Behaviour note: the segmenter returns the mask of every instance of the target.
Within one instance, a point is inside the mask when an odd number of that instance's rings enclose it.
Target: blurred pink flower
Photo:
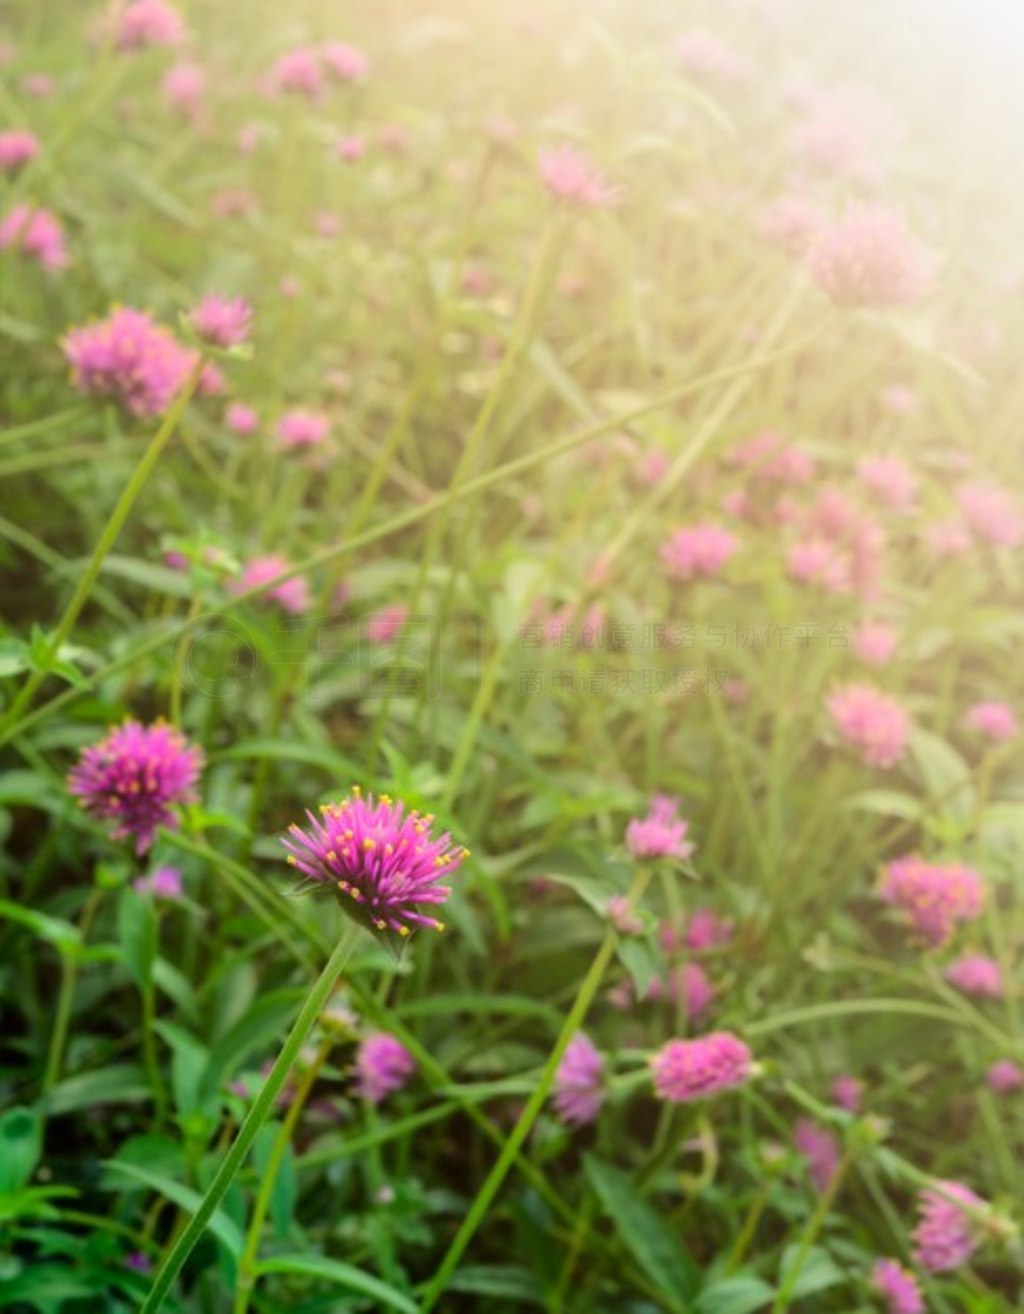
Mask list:
[[[366,147],[365,141],[362,137],[354,135],[347,135],[338,139],[335,145],[335,150],[338,158],[347,162],[353,162],[359,159],[364,155]]]
[[[917,479],[912,469],[899,457],[878,454],[864,456],[858,461],[857,470],[858,476],[866,489],[885,505],[894,510],[905,512],[913,508],[917,493]]]
[[[285,413],[278,422],[277,431],[280,447],[287,449],[320,445],[327,437],[330,429],[330,419],[324,413],[302,409],[294,409]]]
[[[1002,975],[999,964],[990,957],[979,954],[962,956],[947,966],[943,974],[945,980],[963,993],[983,998],[1001,999],[1004,994]]]
[[[853,636],[853,649],[859,659],[869,665],[877,667],[885,666],[891,659],[896,649],[899,639],[898,633],[892,626],[876,621],[865,621],[859,625]]]
[[[989,1088],[994,1094],[1009,1094],[1024,1088],[1024,1071],[1015,1063],[1008,1059],[1002,1059],[994,1063],[989,1069],[986,1075],[986,1081]]]
[[[629,898],[625,895],[616,895],[609,898],[606,908],[606,916],[613,927],[622,935],[637,935],[643,932],[644,926],[643,920],[632,910]]]
[[[838,688],[828,697],[827,707],[840,736],[859,752],[862,762],[868,766],[889,769],[896,765],[904,755],[910,730],[910,719],[902,704],[870,685],[854,683]]]
[[[616,203],[619,191],[610,185],[596,165],[584,154],[571,145],[565,144],[557,147],[542,148],[539,154],[539,168],[541,180],[551,196],[560,201],[585,207],[608,207]]]
[[[843,306],[881,308],[919,302],[929,291],[933,278],[933,263],[898,213],[876,203],[861,203],[850,207],[842,217],[823,227],[808,252],[808,267],[812,276],[826,294]]]
[[[976,538],[997,547],[1016,548],[1024,539],[1024,516],[1012,497],[1003,489],[994,485],[971,484],[959,489],[957,500],[966,522]]]
[[[739,81],[745,77],[747,70],[746,62],[719,37],[706,30],[695,29],[679,34],[671,43],[671,54],[676,63],[687,72],[701,78],[716,79],[726,82]]]
[[[162,414],[182,389],[198,360],[197,353],[186,348],[165,328],[155,323],[147,313],[119,306],[107,318],[70,330],[61,345],[71,366],[73,384],[83,393],[116,399],[132,416],[145,417]]]
[[[173,111],[188,120],[196,120],[202,112],[206,88],[206,74],[201,66],[191,61],[183,61],[172,66],[163,77],[162,90],[165,100]]]
[[[857,1113],[860,1108],[862,1098],[863,1084],[858,1078],[848,1074],[839,1074],[833,1081],[830,1088],[833,1101],[839,1107],[851,1113]]]
[[[214,346],[228,349],[245,341],[250,332],[252,309],[248,301],[242,298],[229,299],[216,295],[207,295],[202,298],[189,317],[193,328],[204,341]]]
[[[375,1033],[364,1038],[358,1049],[355,1066],[357,1092],[361,1098],[372,1104],[379,1104],[386,1098],[404,1087],[416,1070],[416,1062],[409,1050],[396,1038],[385,1033]]]
[[[369,617],[366,623],[366,632],[371,641],[378,644],[388,644],[398,637],[406,621],[408,614],[408,609],[400,604],[395,604]]]
[[[687,580],[700,576],[711,576],[717,574],[738,549],[739,540],[730,530],[710,522],[703,522],[696,525],[681,528],[675,531],[660,549],[660,555],[670,575],[676,579]]]
[[[320,52],[312,48],[299,47],[284,53],[277,59],[272,72],[272,84],[282,92],[303,95],[312,100],[319,99],[323,89],[323,71]]]
[[[585,1034],[579,1032],[571,1040],[556,1071],[553,1087],[553,1101],[557,1113],[562,1121],[571,1126],[585,1125],[596,1120],[604,1100],[603,1082],[605,1066],[603,1057]]]
[[[888,863],[883,870],[880,894],[883,900],[895,906],[905,913],[914,928],[935,947],[948,941],[958,924],[977,919],[982,913],[985,901],[984,883],[980,874],[974,869],[958,863],[930,863],[915,853]]]
[[[806,1118],[801,1118],[794,1124],[793,1141],[797,1150],[807,1163],[810,1176],[816,1190],[820,1195],[829,1187],[838,1168],[840,1156],[838,1141],[831,1131]]]
[[[0,171],[14,171],[35,158],[39,151],[39,143],[37,137],[29,131],[14,129],[0,132]]]
[[[936,1273],[951,1271],[963,1265],[972,1255],[976,1246],[975,1232],[970,1218],[955,1201],[971,1206],[983,1206],[984,1202],[972,1191],[961,1183],[946,1180],[935,1183],[941,1190],[924,1189],[918,1197],[919,1221],[914,1231],[914,1257],[927,1271]]]
[[[149,874],[133,881],[133,888],[140,894],[151,894],[157,899],[172,901],[180,900],[185,892],[181,870],[171,866],[161,866],[156,868]]]
[[[669,1041],[651,1057],[650,1062],[655,1092],[661,1098],[678,1104],[713,1095],[745,1084],[751,1076],[753,1059],[749,1049],[738,1037],[728,1032],[715,1032],[696,1039]]]
[[[707,973],[699,963],[686,962],[674,972],[670,980],[672,998],[681,998],[685,1008],[686,1017],[691,1023],[696,1021],[709,1010],[716,996],[716,990]]]
[[[897,1261],[892,1259],[880,1259],[873,1265],[871,1282],[874,1289],[885,1300],[887,1307],[887,1314],[926,1314],[924,1302],[916,1279],[910,1271],[901,1267]]]
[[[818,585],[831,593],[849,592],[851,585],[851,575],[849,561],[832,542],[820,537],[811,537],[798,542],[791,547],[787,556],[787,568],[791,577],[798,582]]]
[[[69,264],[62,227],[54,214],[49,210],[42,208],[33,209],[23,203],[15,206],[0,222],[0,250],[11,249],[33,259],[46,270],[53,272],[63,269]]]
[[[968,528],[961,520],[952,520],[934,522],[925,529],[925,542],[934,554],[941,557],[949,557],[962,555],[968,552],[972,545],[972,539]]]
[[[233,592],[242,593],[262,586],[291,568],[291,563],[283,555],[269,554],[250,560],[245,566],[240,578],[233,587]],[[308,582],[303,575],[297,575],[268,590],[263,596],[276,603],[283,610],[291,614],[301,614],[308,611],[311,605],[311,599]]]
[[[814,242],[826,218],[819,205],[808,197],[799,193],[781,197],[764,208],[757,219],[757,229],[765,239],[793,256],[800,257],[805,255]]]
[[[320,52],[324,65],[329,73],[337,79],[344,82],[354,82],[364,80],[369,72],[369,61],[363,50],[344,42],[332,41],[323,44]]]
[[[48,99],[54,92],[54,79],[47,74],[43,73],[31,73],[24,76],[21,83],[22,88],[26,94],[38,99]]]
[[[227,408],[225,415],[226,426],[235,433],[241,436],[249,436],[255,433],[259,428],[260,420],[258,412],[251,407],[240,403],[232,403]]]
[[[626,847],[633,858],[670,858],[685,860],[694,852],[694,845],[685,839],[689,822],[678,818],[679,801],[666,795],[655,795],[652,799],[648,814],[645,818],[635,818],[628,823],[626,831]]]
[[[112,31],[118,50],[133,51],[152,46],[177,46],[184,41],[186,34],[185,24],[177,10],[166,0],[113,0],[107,15],[106,26]]]
[[[964,715],[964,725],[994,742],[1004,742],[1015,738],[1019,732],[1019,725],[1014,709],[1008,704],[997,701],[983,701],[970,705]]]

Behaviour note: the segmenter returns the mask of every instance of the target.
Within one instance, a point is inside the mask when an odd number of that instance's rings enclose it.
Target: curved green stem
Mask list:
[[[186,1260],[205,1230],[210,1219],[229,1188],[273,1106],[316,1020],[326,1003],[358,940],[361,928],[347,919],[335,949],[303,1005],[275,1063],[198,1208],[165,1257],[139,1314],[154,1314],[161,1307]]]

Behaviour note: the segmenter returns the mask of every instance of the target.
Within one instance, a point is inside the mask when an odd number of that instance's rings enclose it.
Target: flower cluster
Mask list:
[[[919,1220],[914,1232],[914,1256],[924,1269],[936,1273],[950,1271],[963,1265],[973,1253],[977,1243],[975,1231],[971,1220],[961,1205],[981,1207],[985,1204],[976,1194],[963,1184],[953,1181],[942,1181],[936,1184],[939,1189],[927,1189],[921,1192],[918,1202]]]
[[[596,1119],[604,1100],[603,1081],[605,1066],[604,1058],[585,1034],[577,1033],[569,1043],[555,1074],[553,1100],[556,1111],[563,1122],[571,1126],[582,1125],[592,1122]]]
[[[404,1045],[394,1037],[386,1033],[377,1033],[366,1036],[360,1043],[355,1063],[356,1089],[361,1098],[372,1104],[378,1104],[391,1094],[403,1088],[416,1069],[415,1059]]]
[[[917,302],[928,293],[932,280],[932,262],[899,214],[876,203],[863,203],[852,207],[837,220],[820,228],[807,256],[808,266],[812,276],[826,294],[844,306],[881,308]]]
[[[584,154],[567,143],[561,146],[542,149],[539,154],[539,170],[542,183],[553,198],[564,203],[582,207],[605,208],[614,205],[618,197],[618,190],[608,183],[600,169]]]
[[[658,1096],[671,1102],[682,1103],[713,1095],[745,1084],[751,1076],[753,1059],[750,1050],[738,1037],[728,1032],[715,1032],[699,1038],[688,1040],[673,1040],[665,1044],[650,1060],[654,1086]]]
[[[174,806],[197,801],[196,787],[204,759],[200,748],[190,745],[178,729],[161,721],[147,727],[131,719],[115,729],[101,742],[85,749],[69,777],[69,790],[94,817],[115,822],[114,838],[136,837],[136,852],[141,854],[152,846],[158,826],[176,827]]]
[[[216,347],[229,348],[244,342],[250,331],[252,312],[251,306],[244,298],[231,299],[209,294],[202,299],[190,315],[190,320],[199,337]]]
[[[1004,991],[1001,971],[998,963],[986,955],[975,954],[964,956],[956,960],[945,969],[944,979],[963,993],[983,998],[998,999],[1003,997]]]
[[[888,1314],[925,1314],[925,1307],[918,1283],[914,1275],[893,1259],[880,1259],[874,1265],[871,1279],[874,1290],[886,1301]]]
[[[736,551],[739,545],[738,539],[732,532],[716,524],[705,522],[698,525],[677,529],[661,548],[660,555],[670,576],[677,579],[688,580],[701,576],[711,576],[717,574]]]
[[[841,737],[859,752],[864,765],[886,769],[894,766],[904,757],[910,729],[910,718],[902,705],[871,685],[855,683],[838,689],[829,696],[827,703],[828,710]]]
[[[64,339],[63,350],[71,366],[74,385],[85,393],[115,399],[133,416],[148,417],[162,414],[182,390],[190,373],[197,363],[197,354],[183,346],[167,329],[155,323],[147,313],[126,307],[118,307],[105,319],[71,330]]]
[[[330,428],[329,418],[324,413],[300,409],[294,409],[285,413],[278,422],[277,433],[281,447],[286,449],[317,446],[327,438]]]
[[[452,890],[440,882],[455,871],[469,853],[464,847],[452,846],[446,833],[435,839],[431,830],[433,818],[407,809],[384,794],[377,800],[355,788],[342,803],[322,806],[319,820],[307,812],[309,828],[292,825],[284,842],[290,863],[309,880],[334,886],[343,904],[377,931],[387,931],[406,938],[418,926],[442,930],[443,924],[427,910],[446,902]]]
[[[62,228],[56,216],[49,210],[42,208],[34,209],[24,204],[17,204],[0,222],[0,250],[12,249],[36,260],[44,269],[55,271],[65,268],[69,262]]]
[[[124,52],[135,51],[154,46],[172,47],[182,43],[186,35],[186,28],[180,14],[167,0],[114,0],[107,17],[108,30],[112,30],[117,48]]]
[[[684,860],[693,854],[694,845],[685,839],[689,822],[678,818],[679,801],[666,795],[655,795],[651,801],[648,815],[643,818],[635,818],[629,822],[626,832],[626,847],[633,858],[672,858]]]
[[[939,946],[947,942],[958,924],[976,919],[981,915],[984,905],[984,885],[981,875],[975,870],[960,863],[930,863],[918,855],[913,854],[890,862],[884,869],[880,890],[881,898],[904,912],[916,931],[932,945]]]
[[[241,576],[233,588],[235,592],[242,593],[261,588],[292,568],[290,561],[280,554],[269,554],[252,559],[246,564]],[[266,590],[265,597],[276,604],[286,613],[297,615],[307,612],[312,604],[308,582],[304,576],[296,575]]]

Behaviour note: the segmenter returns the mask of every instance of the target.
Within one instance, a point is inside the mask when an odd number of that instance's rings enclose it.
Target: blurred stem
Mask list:
[[[255,1271],[262,1232],[276,1180],[299,1118],[333,1046],[333,1039],[329,1035],[322,1043],[313,1061],[305,1072],[278,1130],[266,1168],[261,1178],[246,1239],[245,1249],[239,1267],[234,1308],[234,1314],[245,1314],[255,1283]]]
[[[759,1187],[748,1212],[741,1230],[727,1258],[725,1272],[732,1273],[742,1261],[756,1233],[758,1225],[769,1200],[772,1187],[772,1181],[766,1178]]]
[[[118,537],[137,499],[149,478],[199,383],[203,361],[199,358],[149,444],[142,458],[125,487],[98,540],[89,563],[64,611],[48,646],[45,658],[24,684],[0,722],[0,744],[6,742],[17,728],[21,714],[29,705],[37,690],[47,677],[49,664],[54,660],[69,637],[98,577],[104,561]]]
[[[615,952],[618,938],[614,928],[609,926],[588,971],[581,984],[538,1082],[494,1166],[473,1200],[464,1220],[421,1299],[420,1314],[428,1314],[436,1305],[495,1197],[547,1099],[558,1067],[571,1040],[583,1022]],[[640,867],[635,874],[628,897],[630,911],[634,908],[645,890],[651,875],[650,868]]]
[[[59,1080],[77,979],[80,953],[85,944],[103,893],[99,887],[94,887],[86,897],[78,923],[79,939],[75,944],[61,954],[61,979],[42,1090],[44,1101]]]
[[[154,1314],[161,1307],[186,1260],[200,1238],[247,1156],[255,1138],[275,1103],[314,1024],[327,1002],[359,938],[360,929],[354,922],[346,919],[333,952],[303,1005],[276,1061],[196,1211],[165,1257],[139,1314]]]
[[[141,992],[142,1008],[142,1046],[145,1065],[154,1100],[154,1131],[159,1132],[165,1120],[167,1104],[166,1094],[159,1065],[156,1047],[155,1022],[156,1018],[155,1001],[155,987],[151,977],[143,987]]]
[[[779,1289],[770,1314],[784,1314],[789,1309],[792,1296],[804,1267],[809,1252],[818,1236],[851,1163],[851,1156],[848,1150],[842,1158],[826,1188],[822,1193],[798,1244],[798,1250]]]

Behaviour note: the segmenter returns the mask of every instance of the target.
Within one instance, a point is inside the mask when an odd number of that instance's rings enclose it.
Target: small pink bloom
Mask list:
[[[961,511],[968,526],[977,539],[997,547],[1016,548],[1024,539],[1024,516],[1012,497],[1003,489],[994,485],[970,484],[960,489],[956,497]]]
[[[746,74],[746,63],[726,43],[714,34],[705,30],[691,30],[677,36],[672,43],[671,55],[683,70],[698,77],[731,82],[741,80]]]
[[[987,956],[976,954],[960,957],[948,966],[943,973],[945,980],[963,993],[983,998],[1001,999],[1004,994],[1002,975],[998,962]]]
[[[186,120],[196,120],[202,112],[206,88],[206,76],[202,66],[190,61],[184,61],[171,67],[165,75],[162,84],[162,91],[165,99],[171,109]]]
[[[291,564],[283,555],[271,554],[250,560],[245,566],[241,577],[232,590],[237,593],[243,593],[266,584],[291,568]],[[297,575],[266,591],[264,596],[277,604],[283,610],[291,614],[301,614],[310,610],[311,600],[308,582],[304,576]]]
[[[38,99],[48,99],[54,92],[54,81],[49,75],[42,73],[32,73],[25,76],[22,80],[21,85],[26,94]]]
[[[911,468],[900,457],[881,455],[863,456],[858,462],[857,473],[866,489],[888,507],[896,511],[907,512],[913,508],[917,492],[917,479]]]
[[[596,1120],[604,1100],[603,1082],[605,1067],[604,1059],[586,1035],[580,1032],[571,1040],[556,1071],[553,1087],[553,1100],[558,1117],[569,1126],[585,1125]]]
[[[993,1064],[989,1069],[986,1075],[986,1081],[989,1088],[994,1094],[1008,1094],[1024,1089],[1024,1071],[1015,1063],[1008,1059],[1002,1059]]]
[[[917,302],[927,294],[932,282],[933,263],[911,233],[899,214],[875,203],[862,203],[852,207],[839,219],[821,229],[807,256],[809,271],[823,291],[838,303],[845,306],[882,308]]]
[[[107,23],[112,29],[117,48],[126,52],[157,46],[171,47],[179,45],[185,40],[186,29],[180,14],[167,0],[113,0],[108,14]]]
[[[363,51],[356,47],[346,43],[334,41],[325,43],[321,48],[321,57],[328,72],[337,79],[344,82],[356,82],[364,80],[369,72],[369,60]]]
[[[32,132],[21,130],[9,130],[0,133],[0,171],[12,172],[35,158],[39,151],[39,141]]]
[[[230,348],[245,341],[250,331],[252,312],[250,304],[243,298],[230,299],[214,295],[206,295],[191,313],[190,320],[198,335],[209,344],[223,348]]]
[[[236,139],[236,143],[239,153],[246,156],[252,154],[263,140],[265,135],[264,126],[258,123],[247,123],[239,131]]]
[[[689,823],[678,818],[679,801],[664,795],[654,795],[647,817],[630,820],[626,832],[626,847],[633,858],[670,858],[685,860],[694,852],[694,845],[685,839]]]
[[[962,521],[954,519],[945,521],[934,522],[925,530],[925,540],[928,546],[935,555],[941,557],[950,557],[962,555],[968,552],[972,545],[971,533]]]
[[[687,918],[685,929],[685,943],[688,948],[695,951],[706,950],[722,946],[728,943],[732,937],[733,929],[731,921],[722,918],[715,912],[709,909],[697,908]]]
[[[965,726],[994,742],[1004,742],[1015,738],[1019,732],[1019,724],[1014,710],[1008,704],[996,701],[977,702],[968,708],[964,716]]]
[[[791,577],[798,582],[816,585],[831,593],[849,592],[851,585],[850,562],[831,541],[817,537],[811,537],[794,544],[787,553],[787,569]]]
[[[330,428],[330,422],[328,416],[322,413],[300,409],[295,409],[285,413],[278,422],[277,431],[280,447],[288,449],[317,446],[327,438]]]
[[[915,853],[891,862],[884,868],[880,892],[882,899],[900,909],[919,933],[934,946],[940,946],[948,941],[957,925],[980,918],[985,902],[984,880],[976,870],[957,863],[929,863]]]
[[[416,1070],[416,1062],[412,1055],[403,1044],[394,1037],[385,1033],[377,1033],[368,1036],[360,1043],[355,1064],[357,1092],[361,1098],[372,1104],[379,1104],[390,1095],[402,1089]]]
[[[364,155],[366,147],[365,141],[362,137],[355,135],[347,135],[338,139],[335,145],[335,151],[339,159],[348,162],[358,161]]]
[[[747,1046],[736,1036],[727,1032],[715,1032],[693,1040],[673,1040],[664,1045],[650,1060],[655,1093],[661,1098],[680,1104],[741,1086],[750,1079],[752,1068],[752,1056]]]
[[[566,144],[558,147],[543,148],[539,154],[539,169],[542,182],[552,197],[560,201],[585,207],[605,208],[614,205],[618,197],[618,190],[609,184],[600,170],[588,157],[571,145]]]
[[[803,257],[812,246],[824,222],[824,217],[819,205],[807,197],[800,195],[782,196],[763,210],[758,219],[758,229],[764,238],[793,256]]]
[[[972,1255],[976,1246],[975,1230],[969,1217],[957,1203],[981,1207],[985,1203],[966,1186],[954,1181],[941,1181],[936,1184],[942,1191],[926,1189],[920,1193],[918,1202],[919,1220],[913,1234],[915,1244],[914,1257],[923,1268],[935,1273],[951,1271],[963,1265]]]
[[[827,699],[827,707],[840,736],[858,751],[864,765],[887,769],[894,766],[904,757],[910,730],[910,718],[901,704],[872,686],[865,684],[850,684],[837,689]]]
[[[366,625],[366,632],[371,641],[378,644],[388,644],[398,637],[406,621],[409,609],[397,603],[368,618]]]
[[[319,99],[323,89],[323,71],[320,52],[311,48],[296,48],[280,56],[275,65],[272,74],[272,82],[281,92],[303,95],[312,100]]]
[[[891,660],[899,640],[898,632],[892,627],[880,622],[864,621],[853,634],[853,649],[860,660],[869,665],[877,667],[885,666]]]
[[[33,209],[24,204],[17,204],[0,222],[0,250],[12,249],[35,260],[45,269],[52,272],[65,268],[69,262],[62,228],[56,217],[51,211],[41,208]]]
[[[703,522],[694,526],[680,528],[662,545],[660,555],[670,575],[676,579],[687,580],[702,576],[706,577],[716,575],[734,554],[739,546],[739,540],[732,532],[721,526],[708,522]]]
[[[73,384],[86,394],[115,398],[132,416],[147,417],[162,414],[182,389],[198,358],[196,353],[184,347],[168,330],[156,324],[147,313],[119,306],[105,319],[72,329],[61,344],[71,366]]]
[[[227,408],[225,415],[225,422],[228,428],[240,436],[250,436],[258,430],[260,422],[259,413],[251,407],[240,403],[232,403]]]
[[[830,1131],[803,1117],[794,1125],[793,1138],[795,1147],[807,1163],[812,1182],[818,1193],[822,1194],[830,1185],[837,1170],[840,1156],[838,1142]]]
[[[644,929],[644,922],[631,908],[630,901],[626,895],[615,895],[609,899],[606,908],[606,916],[613,927],[622,935],[639,935]]]
[[[878,1259],[872,1270],[872,1287],[885,1300],[887,1307],[887,1314],[925,1314],[925,1305],[916,1279],[912,1273],[900,1266],[895,1259]]]
[[[682,965],[673,975],[670,982],[673,998],[682,998],[687,1019],[691,1023],[697,1021],[711,1008],[717,993],[713,984],[704,968],[698,963],[689,962]]]
[[[857,1078],[848,1074],[840,1074],[833,1081],[831,1085],[831,1093],[834,1103],[839,1107],[851,1113],[856,1113],[860,1110],[863,1088],[863,1083]]]
[[[148,875],[137,879],[133,883],[134,889],[141,894],[151,894],[157,899],[172,901],[180,900],[184,893],[184,885],[181,871],[171,866],[160,866]]]
[[[892,384],[885,387],[882,391],[881,398],[884,404],[893,414],[904,415],[912,413],[920,409],[921,403],[918,394],[911,388],[902,384]]]

